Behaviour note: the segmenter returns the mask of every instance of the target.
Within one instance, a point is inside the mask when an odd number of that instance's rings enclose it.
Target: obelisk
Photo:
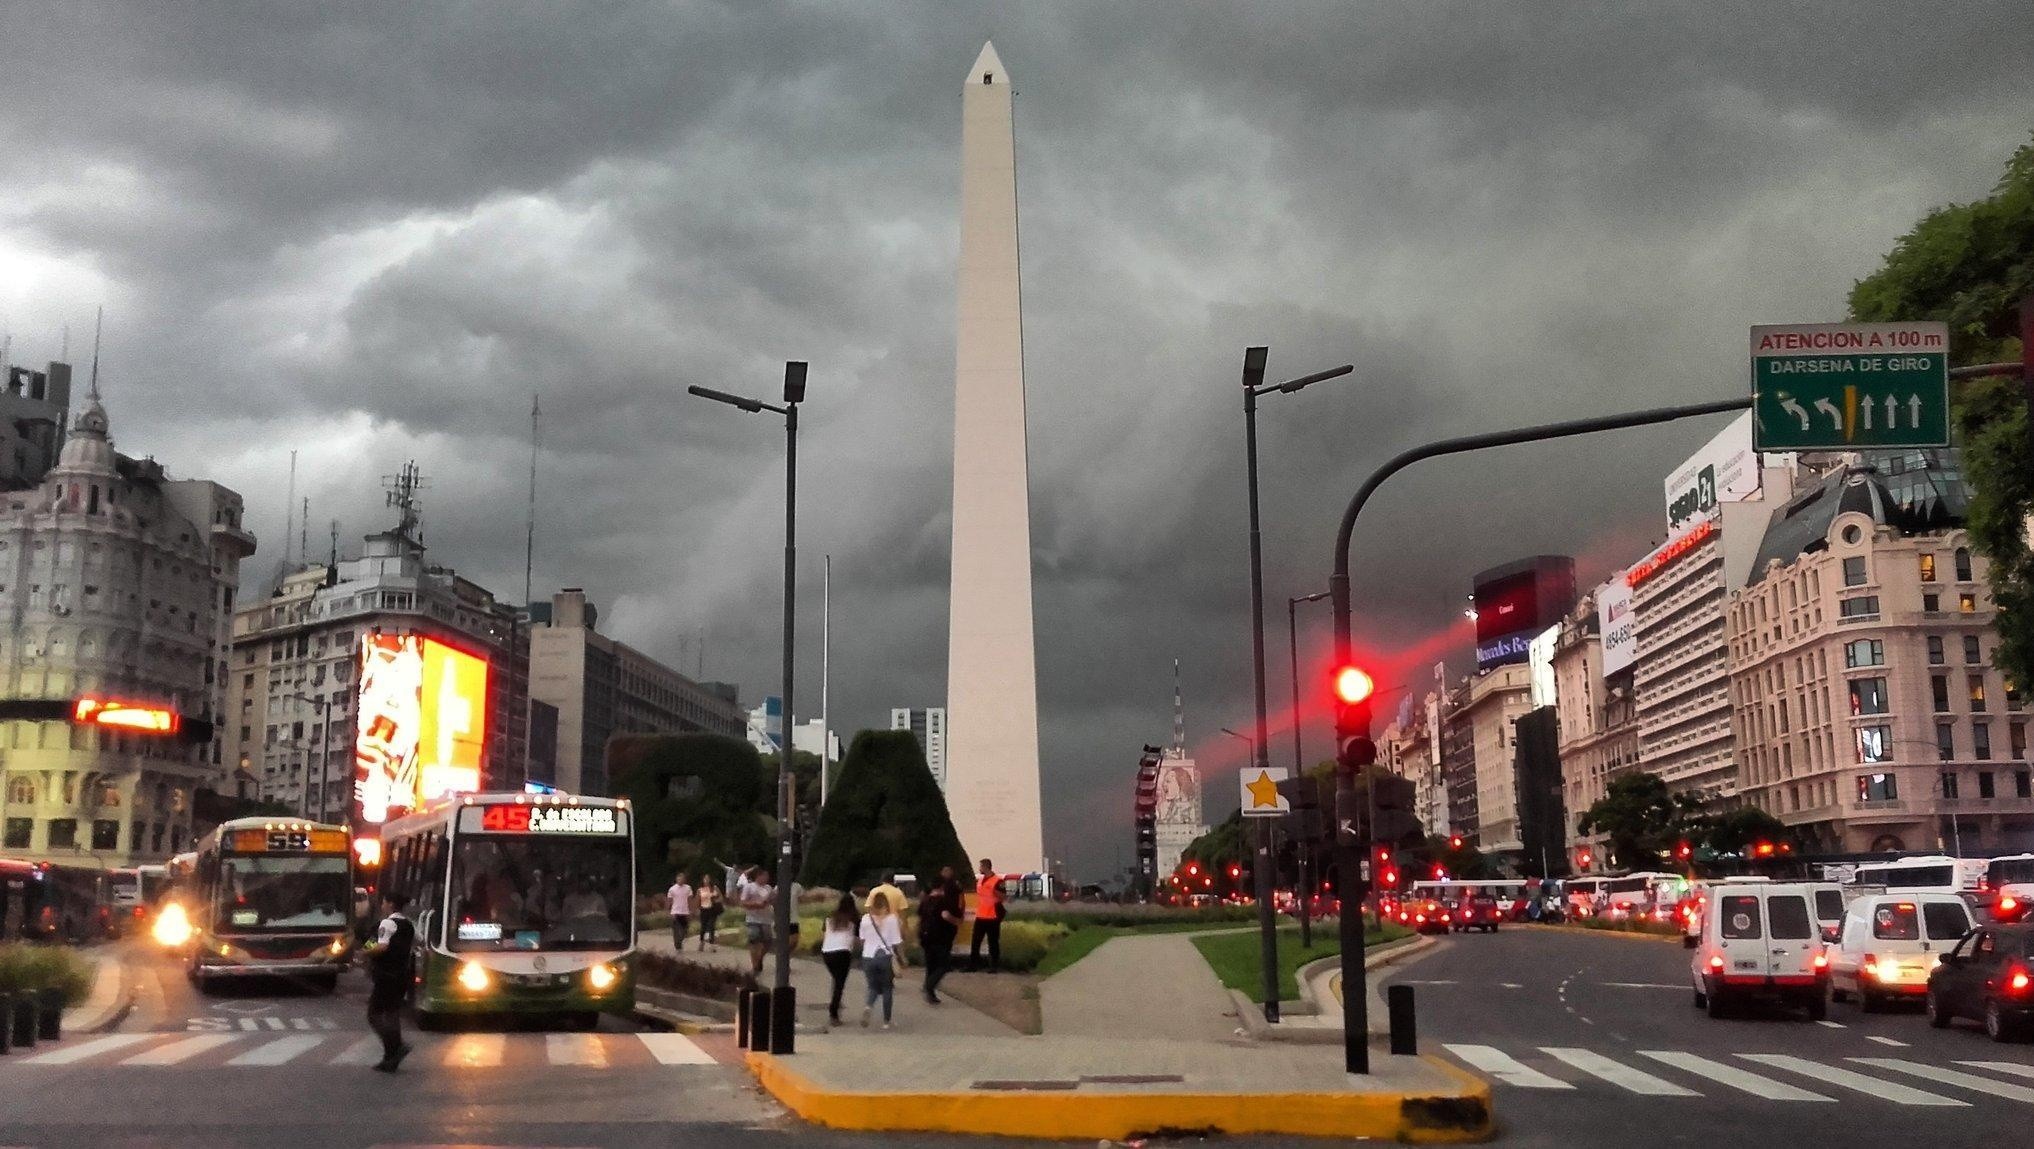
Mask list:
[[[985,44],[964,85],[949,648],[947,801],[954,825],[971,860],[989,857],[1003,874],[1039,870],[1044,861],[1039,768],[1027,454],[1012,93],[1009,77],[992,44]]]

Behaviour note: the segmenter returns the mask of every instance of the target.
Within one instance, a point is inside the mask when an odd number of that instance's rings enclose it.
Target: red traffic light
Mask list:
[[[1333,676],[1333,689],[1337,699],[1346,704],[1357,704],[1369,699],[1374,691],[1374,681],[1368,673],[1356,666],[1344,666]]]
[[[1756,844],[1754,850],[1755,856],[1764,857],[1770,856],[1776,851],[1774,846],[1771,842],[1761,841]]]
[[[1433,868],[1433,878],[1436,880],[1445,880],[1447,877],[1447,872],[1444,866],[1437,864]]]
[[[1690,843],[1683,841],[1676,845],[1675,850],[1675,858],[1682,860],[1688,860],[1692,855],[1692,847]]]
[[[1197,862],[1189,862],[1185,870],[1189,876],[1198,876],[1200,871]]]
[[[1398,884],[1399,878],[1398,872],[1393,869],[1385,869],[1381,875],[1383,884],[1388,887],[1394,887]]]
[[[1461,849],[1465,843],[1462,835],[1456,834],[1450,836],[1449,844],[1450,849],[1457,850]]]

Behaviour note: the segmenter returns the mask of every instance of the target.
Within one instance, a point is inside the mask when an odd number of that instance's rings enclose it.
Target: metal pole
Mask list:
[[[1444,440],[1402,452],[1372,474],[1358,490],[1343,513],[1335,539],[1330,590],[1333,599],[1334,647],[1337,666],[1351,658],[1352,642],[1349,550],[1356,519],[1375,490],[1390,476],[1420,460],[1478,450],[1672,421],[1689,417],[1749,409],[1753,398],[1745,397],[1532,427],[1518,430]],[[1364,845],[1338,832],[1337,855],[1344,906],[1341,920],[1345,1063],[1348,1072],[1368,1074],[1367,1001],[1363,963],[1360,888],[1351,889],[1366,861]],[[1353,773],[1338,771],[1338,820],[1343,796],[1353,802]],[[1337,730],[1338,739],[1350,735],[1371,736],[1368,727],[1360,730]],[[1349,912],[1349,893],[1359,892],[1354,913]]]
[[[1256,386],[1261,380],[1267,349],[1254,347],[1247,350],[1243,378],[1249,512],[1250,576],[1255,716],[1256,723],[1252,751],[1253,765],[1260,770],[1268,768],[1266,691],[1263,640],[1261,551],[1256,434]],[[1258,819],[1255,847],[1255,891],[1258,902],[1265,1021],[1279,1023],[1275,925],[1272,903],[1270,819]]]
[[[790,761],[794,728],[794,671],[797,402],[786,402],[787,451],[782,673],[784,744],[780,747],[778,778],[778,857],[774,941],[774,989],[779,994],[790,988],[790,946],[793,822],[795,811]]]
[[[320,750],[319,822],[327,822],[329,813],[328,804],[330,743],[332,736],[330,727],[331,705],[330,695],[326,694],[322,699],[322,728],[323,732]]]
[[[823,557],[822,661],[821,706],[820,807],[823,811],[828,799],[831,767],[830,754],[831,741],[829,708],[830,698],[830,554]]]
[[[1291,721],[1295,753],[1293,779],[1305,778],[1299,710],[1299,672],[1297,654],[1296,605],[1306,599],[1289,597],[1288,603],[1292,680],[1292,706]],[[1310,888],[1308,866],[1309,843],[1305,835],[1295,835],[1298,872],[1298,887],[1296,892],[1302,949],[1310,949],[1312,944],[1310,912]]]

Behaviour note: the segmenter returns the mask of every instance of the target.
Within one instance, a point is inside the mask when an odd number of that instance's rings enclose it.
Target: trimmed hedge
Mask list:
[[[747,971],[736,967],[689,961],[654,951],[640,951],[637,956],[636,972],[639,984],[716,1000],[735,1001],[739,991],[750,979]]]
[[[9,944],[0,946],[0,993],[30,992],[53,988],[62,990],[66,1006],[75,1006],[84,1002],[91,992],[94,976],[93,964],[68,947]]]

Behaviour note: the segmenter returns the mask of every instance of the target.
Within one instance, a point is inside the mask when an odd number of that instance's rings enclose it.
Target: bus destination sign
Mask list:
[[[230,845],[234,853],[320,853],[343,852],[348,848],[345,833],[341,831],[273,828],[240,830],[233,833]]]
[[[477,814],[478,828],[481,832],[547,834],[620,834],[623,830],[615,808],[602,806],[515,805],[488,805],[467,814],[465,829],[474,829],[471,816]]]

